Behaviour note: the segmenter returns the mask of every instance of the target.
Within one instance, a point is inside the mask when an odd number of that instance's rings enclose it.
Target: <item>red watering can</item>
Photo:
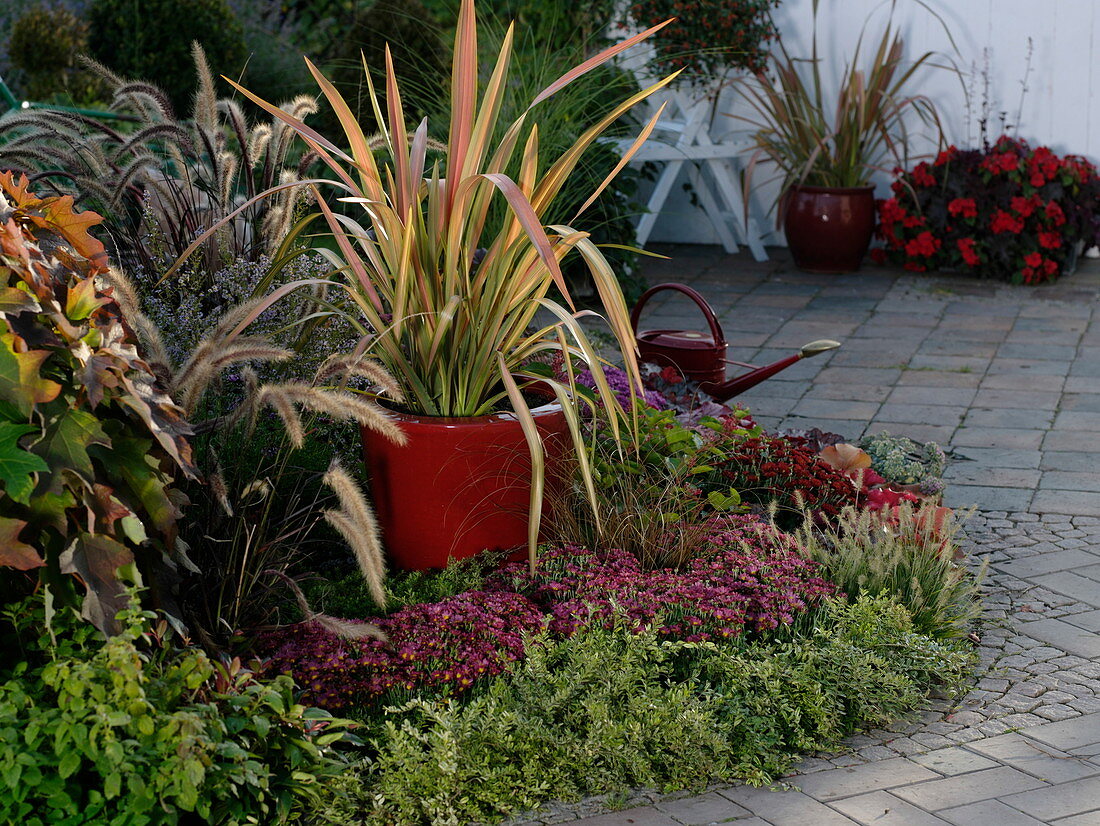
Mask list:
[[[672,365],[687,379],[700,383],[701,389],[723,403],[801,360],[838,348],[839,342],[828,340],[818,340],[805,345],[795,354],[765,366],[756,366],[726,359],[727,343],[719,323],[712,308],[699,292],[686,285],[678,283],[664,283],[651,288],[642,295],[631,314],[631,323],[635,334],[641,361],[664,366]],[[638,322],[644,306],[655,293],[668,290],[678,292],[690,298],[701,310],[707,322],[709,332],[658,329],[638,332]],[[726,363],[748,368],[749,372],[725,380]]]

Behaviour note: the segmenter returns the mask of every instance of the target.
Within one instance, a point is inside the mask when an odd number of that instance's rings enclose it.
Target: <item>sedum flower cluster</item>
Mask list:
[[[921,493],[927,496],[937,495],[945,488],[942,479],[946,466],[946,454],[935,442],[920,444],[906,437],[894,436],[885,432],[863,438],[859,445],[871,458],[873,470],[882,476],[889,484],[919,485]]]

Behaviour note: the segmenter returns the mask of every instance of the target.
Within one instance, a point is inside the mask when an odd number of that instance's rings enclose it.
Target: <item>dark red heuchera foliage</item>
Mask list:
[[[985,149],[962,151],[950,146],[931,163],[921,163],[908,172],[895,169],[894,197],[879,203],[879,235],[886,247],[872,252],[877,261],[888,260],[914,271],[949,268],[979,276],[1030,284],[1055,280],[1075,257],[1078,241],[1090,246],[1096,243],[1100,226],[1100,179],[1094,166],[1085,159],[1071,155],[1060,158],[1043,145],[1034,149],[1021,139],[1004,136]]]
[[[722,467],[722,474],[740,493],[743,501],[766,505],[775,500],[781,509],[776,518],[777,524],[788,527],[801,522],[800,505],[824,517],[835,517],[844,506],[857,504],[860,492],[847,475],[822,461],[814,451],[785,438],[761,436],[742,441],[732,452]]]
[[[332,710],[367,703],[398,690],[412,691],[429,687],[464,691],[477,679],[502,673],[509,663],[523,655],[523,635],[542,629],[545,618],[533,603],[517,593],[468,591],[441,602],[411,605],[384,618],[371,620],[389,635],[386,643],[375,639],[345,640],[315,623],[300,623],[261,637],[258,642],[259,654],[270,659],[266,670],[289,673],[308,693],[310,701]]]
[[[504,567],[498,579],[523,592],[549,614],[549,629],[566,636],[591,624],[610,625],[617,611],[624,614],[642,628],[650,628],[659,616],[664,620],[658,632],[681,640],[698,641],[738,636],[744,631],[762,631],[788,624],[800,613],[836,591],[836,587],[817,576],[818,566],[794,553],[777,536],[776,532],[752,517],[738,516],[715,519],[707,542],[711,549],[681,569],[644,570],[631,554],[615,550],[597,553],[571,545],[544,553],[533,576],[522,562]]]

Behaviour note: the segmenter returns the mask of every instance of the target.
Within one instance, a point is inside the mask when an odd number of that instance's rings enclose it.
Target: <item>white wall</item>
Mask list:
[[[990,138],[1000,134],[1002,112],[1021,138],[1051,146],[1056,152],[1087,155],[1095,161],[1100,157],[1100,85],[1100,0],[925,0],[896,0],[893,18],[905,37],[907,57],[915,58],[926,51],[936,52],[940,63],[953,63],[962,74],[930,68],[917,77],[913,89],[931,97],[938,107],[948,140],[964,147],[976,145],[986,71],[991,105]],[[851,58],[864,25],[870,42],[876,42],[890,14],[890,0],[820,0],[818,41],[823,68],[837,78],[845,62]],[[718,242],[708,222],[690,203],[678,184],[659,219],[651,240],[708,243]],[[774,17],[790,54],[809,55],[812,32],[812,0],[783,0]],[[717,117],[713,131],[715,138],[746,128],[732,117]],[[745,111],[734,93],[725,92],[719,108],[730,116]],[[770,208],[777,193],[774,186],[760,190],[760,201]],[[930,151],[930,140],[916,140],[912,151],[917,153]],[[884,175],[877,178],[882,193],[889,178]],[[1025,74],[1027,89],[1020,100]],[[1031,54],[1028,72],[1029,37]]]

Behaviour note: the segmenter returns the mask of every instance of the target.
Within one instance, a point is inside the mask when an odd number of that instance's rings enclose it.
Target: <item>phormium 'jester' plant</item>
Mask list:
[[[892,186],[895,196],[879,204],[879,234],[886,246],[871,253],[880,261],[888,260],[915,272],[949,268],[971,275],[1033,285],[1057,279],[1076,258],[1078,245],[1093,246],[1100,230],[1100,178],[1095,167],[1086,159],[1071,155],[1060,157],[1044,146],[1033,148],[1022,139],[1002,135],[990,148],[965,150],[949,147],[930,164],[924,161],[907,172],[900,170]]]
[[[535,558],[546,463],[541,438],[519,387],[539,383],[552,389],[566,416],[578,461],[585,469],[574,381],[559,382],[529,369],[530,362],[559,352],[587,365],[609,410],[618,407],[601,369],[601,359],[577,319],[589,313],[575,308],[560,266],[569,253],[583,261],[596,286],[600,304],[634,384],[640,385],[627,308],[613,269],[587,234],[567,224],[544,225],[549,208],[589,147],[636,104],[674,80],[670,75],[616,104],[556,158],[540,153],[537,105],[658,30],[660,25],[615,44],[571,69],[536,95],[510,125],[503,123],[502,106],[508,86],[514,35],[510,28],[488,77],[481,65],[474,0],[462,0],[455,33],[447,143],[431,141],[427,118],[415,125],[407,121],[391,55],[386,62],[384,96],[374,89],[369,71],[363,75],[381,133],[369,137],[344,98],[314,64],[307,65],[344,130],[333,142],[290,113],[233,84],[246,98],[287,125],[321,158],[333,178],[304,182],[337,194],[354,218],[332,208],[319,188],[317,202],[339,251],[320,249],[338,267],[322,312],[342,315],[369,342],[367,351],[396,379],[408,412],[424,416],[473,417],[510,407],[520,422],[530,450],[532,481],[528,524],[529,556]],[[622,159],[576,212],[579,217],[600,195],[654,129],[659,113],[649,120]],[[196,238],[166,276],[236,214],[232,213]],[[494,228],[488,223],[494,203],[501,199],[507,219]],[[595,499],[590,477],[585,476],[591,501]],[[565,303],[550,297],[556,288]],[[552,320],[538,321],[540,311]]]
[[[111,630],[126,595],[118,574],[125,569],[155,588],[159,575],[189,564],[175,544],[179,498],[169,486],[172,473],[192,474],[188,426],[139,353],[112,297],[96,287],[96,276],[107,271],[103,246],[86,231],[101,220],[94,212],[75,213],[71,196],[39,198],[28,190],[27,180],[8,173],[0,175],[0,484],[0,566],[37,572],[57,603],[77,604],[81,597],[70,573],[83,585],[83,615],[102,630]]]

